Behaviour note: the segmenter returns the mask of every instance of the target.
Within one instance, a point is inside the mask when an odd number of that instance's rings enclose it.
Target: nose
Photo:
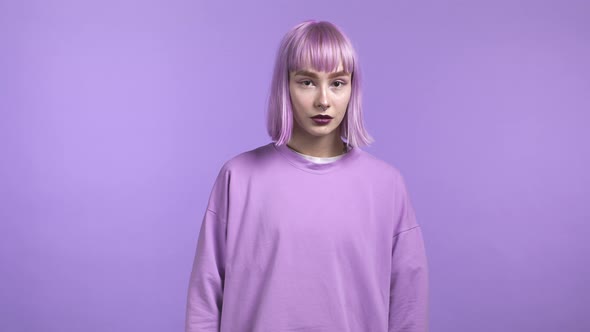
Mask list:
[[[327,88],[323,87],[322,87],[319,91],[316,101],[316,106],[320,108],[324,111],[330,107],[329,101],[328,98],[328,93]]]

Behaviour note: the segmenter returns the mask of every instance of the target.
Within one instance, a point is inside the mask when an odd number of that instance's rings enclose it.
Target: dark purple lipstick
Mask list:
[[[313,116],[312,118],[317,124],[324,125],[328,124],[331,121],[332,117],[328,115],[315,115],[317,116]]]

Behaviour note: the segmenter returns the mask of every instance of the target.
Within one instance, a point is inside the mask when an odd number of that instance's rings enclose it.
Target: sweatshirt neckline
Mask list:
[[[326,163],[316,163],[308,159],[292,150],[285,144],[278,146],[275,141],[268,144],[271,144],[275,150],[293,166],[309,173],[324,174],[343,167],[349,164],[360,155],[360,149],[357,147],[350,146],[350,149],[340,158],[334,161]]]

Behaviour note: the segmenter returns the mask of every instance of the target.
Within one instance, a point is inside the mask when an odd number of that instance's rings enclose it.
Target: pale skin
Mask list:
[[[289,88],[293,113],[293,130],[291,138],[287,145],[300,153],[317,157],[333,157],[343,154],[343,147],[344,143],[340,137],[340,126],[345,115],[351,94],[351,74],[343,71],[342,63],[334,72],[320,72],[310,69],[298,71],[290,71],[289,76]],[[326,125],[319,125],[311,118],[319,114],[325,114],[334,118]]]

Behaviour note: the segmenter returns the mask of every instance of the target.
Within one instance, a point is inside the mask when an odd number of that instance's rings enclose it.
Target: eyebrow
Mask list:
[[[314,78],[318,78],[318,75],[312,72],[301,70],[302,71],[297,71],[295,74],[295,76],[308,76]],[[341,76],[347,76],[350,74],[344,71],[338,71],[340,72],[335,72],[330,74],[328,77],[331,78]]]

